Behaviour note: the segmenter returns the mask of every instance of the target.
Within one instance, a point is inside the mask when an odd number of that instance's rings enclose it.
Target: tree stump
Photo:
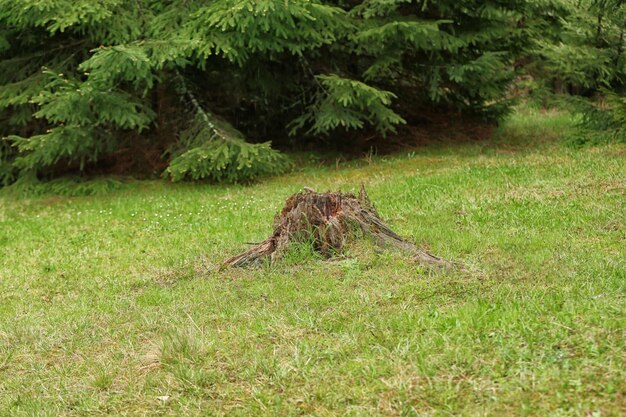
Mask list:
[[[450,267],[454,263],[442,259],[420,249],[391,230],[380,218],[362,185],[358,197],[351,193],[319,193],[307,187],[301,192],[295,194],[288,198],[282,211],[275,217],[274,228],[272,235],[249,250],[225,261],[223,267],[239,267],[256,263],[267,257],[272,261],[277,260],[292,241],[308,241],[313,243],[315,250],[326,256],[340,253],[347,242],[360,236],[372,236],[378,245],[395,247],[407,252],[419,263],[432,267]]]

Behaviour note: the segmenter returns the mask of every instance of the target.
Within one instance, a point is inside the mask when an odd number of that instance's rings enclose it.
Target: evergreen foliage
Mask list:
[[[21,177],[48,177],[63,170],[85,171],[139,137],[159,150],[169,165],[164,173],[174,180],[195,179],[246,181],[287,168],[286,159],[269,145],[268,139],[283,140],[288,133],[295,137],[330,136],[342,141],[345,130],[369,130],[385,136],[407,121],[409,113],[428,108],[465,113],[491,119],[499,117],[509,107],[506,91],[517,70],[515,64],[523,54],[532,58],[537,72],[550,73],[561,82],[584,89],[615,88],[624,85],[624,2],[620,0],[580,0],[578,5],[566,0],[369,0],[357,1],[335,0],[99,0],[0,0],[0,138],[0,183],[10,183]]]
[[[626,97],[611,91],[604,90],[605,100],[601,104],[585,102],[582,102],[582,118],[579,124],[579,129],[577,133],[570,138],[570,143],[577,146],[589,144],[616,143],[626,143]]]
[[[340,126],[347,129],[361,129],[367,124],[375,127],[383,136],[389,132],[394,132],[396,124],[405,123],[404,119],[389,108],[391,101],[396,95],[388,91],[384,91],[355,80],[346,79],[334,74],[316,76],[320,84],[322,91],[319,96],[304,115],[293,121],[292,126],[292,132],[296,132],[300,128],[308,123],[312,125],[308,133],[322,134],[333,130]]]
[[[556,91],[588,95],[599,92],[602,88],[608,88],[614,91],[623,91],[626,86],[626,53],[624,55],[626,23],[626,0],[579,0],[575,1],[555,0],[550,2],[551,7],[540,10],[534,23],[534,31],[532,55],[533,65],[538,76],[551,82]]]
[[[178,147],[173,151],[174,156],[170,162],[167,172],[174,181],[189,178],[194,180],[205,179],[235,181],[248,181],[260,176],[281,172],[288,164],[287,158],[270,148],[270,143],[252,144],[247,143],[242,133],[227,123],[211,114],[200,105],[195,96],[189,89],[182,75],[178,73],[181,91],[188,96],[196,114],[188,128],[181,132]]]

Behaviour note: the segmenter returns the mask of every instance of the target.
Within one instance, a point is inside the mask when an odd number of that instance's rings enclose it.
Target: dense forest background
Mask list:
[[[283,150],[309,149],[312,145],[335,149],[353,149],[389,140],[407,127],[432,125],[453,130],[450,120],[458,121],[458,127],[499,121],[520,96],[549,106],[560,100],[581,114],[578,143],[624,139],[626,66],[625,42],[626,8],[625,0],[335,0],[98,0],[0,0],[0,185],[67,174],[116,173],[165,176],[173,180],[194,179],[245,181],[286,170],[290,163]]]

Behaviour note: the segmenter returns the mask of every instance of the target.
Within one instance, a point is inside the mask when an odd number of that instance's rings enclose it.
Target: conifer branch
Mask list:
[[[206,125],[211,131],[214,135],[218,137],[222,140],[226,141],[228,140],[211,120],[207,111],[202,107],[197,99],[193,93],[188,87],[186,82],[184,78],[178,69],[176,70],[177,78],[180,83],[180,87],[183,93],[188,96],[195,110],[200,116]]]

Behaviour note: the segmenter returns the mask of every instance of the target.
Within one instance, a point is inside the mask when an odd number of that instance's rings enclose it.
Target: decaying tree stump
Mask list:
[[[377,244],[391,246],[407,251],[417,261],[427,266],[450,267],[453,263],[442,259],[420,249],[391,230],[380,218],[362,185],[358,197],[351,193],[319,193],[307,187],[303,191],[293,195],[288,199],[280,214],[276,216],[273,234],[265,240],[247,251],[225,261],[223,267],[249,265],[268,257],[272,260],[279,258],[290,242],[306,240],[311,241],[318,252],[328,256],[340,252],[348,240],[359,236],[372,236]]]

